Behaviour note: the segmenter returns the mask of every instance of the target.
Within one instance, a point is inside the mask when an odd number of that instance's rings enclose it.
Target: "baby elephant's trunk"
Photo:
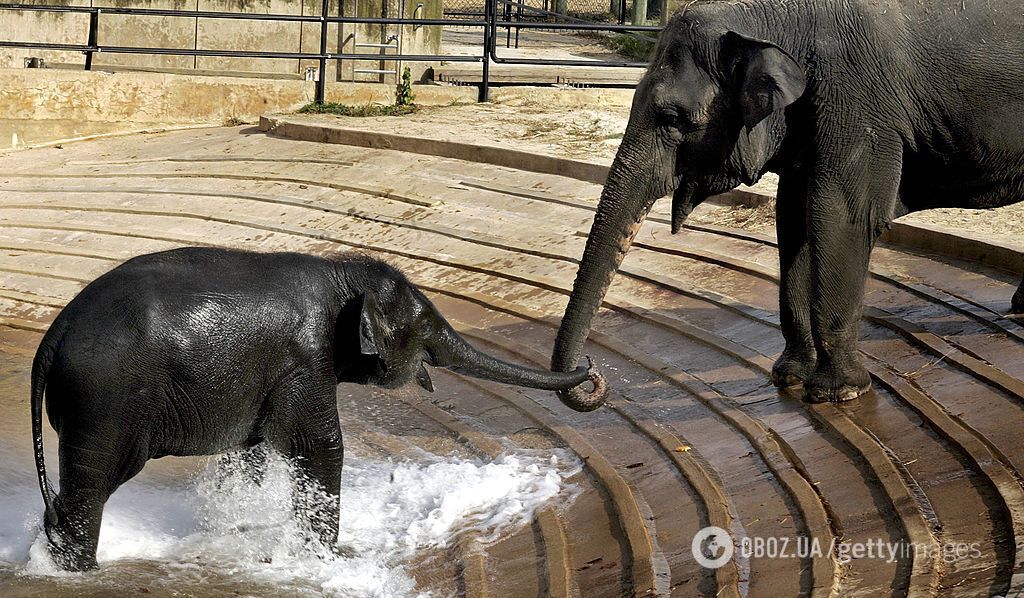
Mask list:
[[[576,400],[568,406],[578,411],[591,411],[601,406],[607,394],[607,383],[588,358],[589,367],[578,367],[573,372],[555,372],[528,368],[503,361],[480,351],[473,347],[446,323],[430,351],[432,365],[486,380],[527,387],[555,391],[568,391],[575,388],[573,395]],[[577,388],[588,380],[594,385],[589,393]]]

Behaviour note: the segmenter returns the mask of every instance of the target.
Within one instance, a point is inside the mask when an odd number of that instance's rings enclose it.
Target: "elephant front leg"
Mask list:
[[[806,226],[807,219],[805,186],[802,181],[795,185],[792,178],[787,177],[781,181],[776,206],[776,223],[780,262],[780,282],[779,295],[781,327],[786,347],[772,368],[772,381],[776,387],[784,388],[800,386],[810,377],[815,367],[816,355],[811,327],[810,310],[810,256]]]
[[[322,379],[300,374],[289,388],[280,390],[270,403],[280,406],[268,428],[267,438],[272,448],[288,458],[294,467],[293,506],[300,526],[312,536],[309,540],[320,543],[327,549],[336,551],[339,527],[340,484],[343,459],[342,435],[337,411],[335,381],[325,374]]]
[[[339,526],[340,487],[343,451],[339,432],[337,443],[323,444],[310,455],[301,456],[295,459],[296,477],[293,496],[295,511],[301,525],[311,533],[312,539],[331,551],[337,551]]]
[[[863,307],[863,297],[871,250],[880,229],[866,216],[848,218],[846,214],[838,216],[831,210],[826,208],[825,212],[812,216],[811,233],[811,323],[817,358],[815,370],[805,385],[808,400],[812,402],[840,402],[854,399],[870,389],[871,377],[858,356],[857,339]]]
[[[807,399],[812,402],[838,402],[851,400],[870,390],[871,377],[858,356],[857,343],[870,255],[877,238],[891,221],[897,201],[902,173],[902,140],[897,134],[864,126],[859,129],[829,128],[834,137],[821,140],[816,151],[820,161],[814,165],[808,196],[808,240],[810,252],[811,296],[811,326],[817,357],[816,369],[805,384]]]

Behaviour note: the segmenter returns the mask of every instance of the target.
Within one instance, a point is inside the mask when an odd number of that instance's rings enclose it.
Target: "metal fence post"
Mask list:
[[[516,19],[517,23],[521,23],[523,19],[523,3],[524,2],[520,1],[517,8],[517,15]],[[517,27],[515,31],[515,48],[519,48],[520,27]]]
[[[482,75],[478,98],[478,102],[485,102],[489,101],[489,77],[490,57],[493,33],[492,26],[495,22],[495,4],[498,0],[484,0],[484,20],[485,22],[483,40],[483,52]]]
[[[98,33],[97,35],[100,9],[96,9],[90,13],[88,37],[87,45],[91,48],[95,48],[97,45]],[[85,52],[85,71],[92,71],[93,56],[94,52],[90,49]]]
[[[632,13],[632,25],[646,25],[647,17],[647,0],[633,0]]]
[[[327,14],[329,10],[330,0],[322,0],[320,41],[319,50],[319,70],[315,94],[315,103],[320,104],[325,103],[326,71],[327,63],[327,49],[328,29]]]
[[[511,23],[512,19],[512,8],[511,3],[504,4],[503,19],[507,22]],[[510,26],[506,31],[506,48],[509,48],[511,45],[511,39],[512,29]]]

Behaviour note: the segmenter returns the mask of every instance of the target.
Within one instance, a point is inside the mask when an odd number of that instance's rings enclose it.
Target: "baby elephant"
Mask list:
[[[415,379],[424,389],[433,390],[424,363],[492,381],[550,390],[568,390],[590,379],[594,387],[583,409],[597,408],[604,400],[607,384],[592,367],[564,373],[533,370],[508,363],[477,351],[455,332],[432,303],[395,268],[364,256],[341,256],[329,259],[294,253],[257,253],[209,248],[185,248],[133,258],[88,285],[58,315],[40,344],[33,363],[31,400],[36,466],[45,505],[44,527],[50,551],[59,566],[73,571],[94,568],[103,506],[113,491],[141,470],[147,460],[165,456],[210,455],[264,443],[292,460],[296,469],[296,506],[313,490],[325,499],[299,511],[300,517],[327,547],[336,543],[343,448],[336,403],[336,384],[346,382],[395,388]],[[60,493],[54,494],[45,472],[42,437],[42,404],[45,391],[48,420],[59,436]]]

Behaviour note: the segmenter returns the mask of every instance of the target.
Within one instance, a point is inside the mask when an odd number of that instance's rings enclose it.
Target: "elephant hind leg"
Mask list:
[[[45,525],[51,556],[60,568],[69,571],[82,571],[98,568],[96,555],[103,508],[110,494],[98,488],[81,488],[75,487],[65,491],[63,487],[53,504],[56,512],[56,522],[47,521]]]
[[[146,461],[143,457],[133,458],[130,463],[125,464],[121,451],[105,451],[100,447],[91,447],[86,440],[77,445],[72,437],[61,442],[60,453],[60,491],[54,502],[56,518],[52,523],[48,517],[44,524],[51,554],[57,565],[63,569],[71,571],[80,571],[98,568],[96,555],[104,506],[112,492],[121,484],[139,472]]]
[[[267,447],[263,442],[252,447],[242,449],[221,455],[217,461],[216,478],[217,487],[221,488],[228,480],[231,475],[237,472],[243,475],[248,481],[257,486],[261,486],[265,476],[268,456]]]
[[[1011,302],[1011,306],[1010,313],[1017,314],[1024,314],[1024,280],[1023,280],[1013,296]]]

